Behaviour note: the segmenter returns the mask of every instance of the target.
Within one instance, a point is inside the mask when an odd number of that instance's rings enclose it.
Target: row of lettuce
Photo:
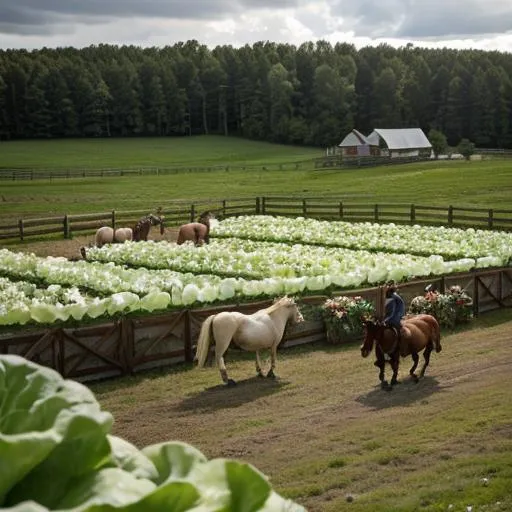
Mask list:
[[[179,245],[167,242],[130,242],[88,249],[86,261],[73,262],[63,258],[41,258],[34,255],[1,249],[0,257],[0,325],[25,324],[31,322],[47,324],[145,311],[149,312],[195,305],[248,300],[260,297],[325,292],[380,284],[390,278],[398,281],[509,264],[512,251],[512,239],[506,248],[495,232],[465,230],[468,254],[447,259],[439,254],[427,256],[392,252],[396,239],[418,241],[417,228],[425,236],[425,228],[367,224],[353,225],[341,222],[327,222],[279,217],[252,217],[229,218],[215,225],[210,244],[200,247],[189,244]],[[317,242],[326,224],[337,234],[341,228],[364,232],[379,231],[384,241],[383,228],[393,239],[387,252],[348,249],[334,246],[335,237],[325,235],[323,246],[299,243],[298,238],[306,240],[315,232]],[[462,238],[460,229],[429,228],[444,254],[450,252],[441,243],[441,239]],[[283,241],[277,242],[253,240],[247,237],[263,237],[266,231],[272,225],[273,237]],[[507,233],[500,233],[505,241],[511,236]],[[370,238],[361,236],[361,246]],[[237,234],[238,238],[228,237],[228,233]]]
[[[272,488],[267,478],[252,465],[229,459],[208,460],[200,451],[188,444],[180,442],[164,442],[139,449],[125,440],[111,434],[113,419],[110,413],[102,410],[93,393],[86,387],[76,382],[64,379],[56,372],[14,355],[0,355],[0,384],[3,394],[0,420],[0,509],[15,512],[47,512],[51,510],[79,512],[132,512],[136,511],[155,512],[211,512],[220,510],[274,512],[286,510],[290,512],[305,512],[303,507],[278,495]]]

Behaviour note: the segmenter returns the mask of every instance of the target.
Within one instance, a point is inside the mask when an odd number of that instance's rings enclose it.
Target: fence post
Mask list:
[[[379,219],[379,206],[380,205],[376,204],[374,206],[374,220],[377,222]]]
[[[69,239],[70,237],[70,223],[68,215],[66,214],[64,217],[64,237],[65,239]]]
[[[493,209],[489,209],[488,216],[488,226],[491,230],[493,227]]]
[[[255,198],[255,214],[258,215],[260,214],[260,198],[259,196]]]
[[[261,211],[262,215],[265,215],[266,213],[266,199],[267,198],[263,197],[261,199]]]
[[[19,219],[18,223],[20,238],[21,241],[25,240],[24,239],[24,223],[23,219]]]
[[[226,200],[222,200],[222,215],[224,219],[226,216]]]
[[[448,225],[452,225],[453,223],[453,207],[451,204],[448,209]]]
[[[416,221],[416,214],[415,205],[413,204],[411,204],[410,209],[410,222],[413,223]]]
[[[339,206],[339,215],[340,219],[343,219],[343,203],[344,202],[340,201]]]
[[[475,317],[478,316],[479,312],[479,281],[477,276],[475,275],[473,278],[474,283],[473,290],[473,313]]]
[[[112,210],[111,215],[111,220],[112,228],[115,232],[116,226],[116,219],[115,210]]]
[[[184,357],[186,362],[192,362],[194,357],[192,349],[191,328],[191,313],[189,309],[186,309],[184,317]]]
[[[190,222],[194,222],[195,216],[195,207],[193,203],[190,208]]]
[[[302,213],[305,218],[307,215],[307,200],[304,198],[302,201]]]

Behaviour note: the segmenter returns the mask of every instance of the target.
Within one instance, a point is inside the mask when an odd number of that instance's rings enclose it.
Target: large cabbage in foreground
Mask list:
[[[264,475],[249,464],[227,459],[207,460],[204,455],[192,446],[179,442],[169,442],[149,446],[141,450],[120,438],[110,435],[112,416],[101,409],[92,392],[86,387],[73,381],[65,380],[56,372],[16,356],[0,355],[0,507],[13,512],[44,512],[50,510],[81,512],[148,511],[198,512],[221,511],[304,511],[303,507],[284,499],[274,492]]]

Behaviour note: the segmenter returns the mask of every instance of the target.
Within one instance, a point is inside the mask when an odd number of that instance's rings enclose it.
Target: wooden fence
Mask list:
[[[34,328],[21,332],[3,332],[0,336],[0,353],[20,355],[37,363],[54,368],[65,377],[80,380],[93,380],[136,373],[144,370],[186,362],[192,363],[196,342],[201,324],[208,315],[227,310],[237,310],[248,314],[271,304],[270,300],[246,304],[208,308],[188,309],[142,317],[131,316],[78,328],[61,326],[53,328]],[[401,285],[400,292],[408,305],[413,297],[423,294],[425,285],[434,281],[441,292],[454,284],[461,285],[473,299],[474,315],[495,309],[512,306],[512,267],[448,275],[432,280],[416,280]],[[312,319],[287,329],[279,349],[301,344],[325,341],[325,328],[321,321]],[[330,295],[362,296],[373,303],[379,316],[384,311],[384,291],[381,287],[350,291],[334,290]],[[319,307],[328,296],[303,297],[301,303]]]
[[[313,165],[313,160],[307,160],[303,161],[279,163],[272,163],[257,165],[234,165],[194,166],[150,167],[126,168],[84,169],[0,169],[0,180],[11,181],[42,180],[88,178],[99,178],[150,175],[158,176],[162,175],[224,171],[295,171],[301,169],[310,169]]]
[[[231,216],[260,214],[290,216],[299,216],[330,220],[389,222],[404,224],[426,224],[491,229],[512,230],[512,209],[474,208],[452,206],[435,206],[411,204],[382,204],[347,201],[341,198],[330,197],[261,196],[254,197],[223,199],[211,199],[191,202],[175,201],[161,211],[166,218],[166,226],[175,226],[195,220],[202,211],[211,210],[220,218]],[[108,212],[58,216],[43,218],[28,218],[0,224],[0,240],[14,239],[25,240],[26,238],[47,235],[58,235],[69,238],[75,235],[90,233],[102,226],[107,225],[113,228],[132,225],[142,216],[151,213],[147,210],[113,211]]]

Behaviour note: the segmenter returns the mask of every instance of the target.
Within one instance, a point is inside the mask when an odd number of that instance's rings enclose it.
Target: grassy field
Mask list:
[[[305,505],[310,512],[358,512],[465,511],[471,504],[475,511],[512,511],[512,399],[510,395],[512,354],[510,339],[512,311],[503,310],[487,314],[475,320],[472,329],[442,333],[442,353],[433,355],[425,378],[416,385],[406,378],[412,359],[402,360],[399,376],[404,382],[389,393],[380,389],[372,357],[363,360],[357,345],[335,346],[320,344],[290,348],[279,352],[277,370],[280,380],[273,381],[254,378],[254,354],[229,351],[228,372],[239,384],[232,388],[223,388],[217,368],[194,369],[190,364],[90,386],[103,406],[115,415],[114,432],[140,447],[170,439],[191,443],[210,457],[237,458],[253,464],[270,477],[277,491]]]
[[[16,141],[0,142],[1,159],[0,169],[89,169],[157,167],[202,166],[219,165],[242,165],[247,162],[255,164],[264,164],[302,161],[322,156],[322,149],[279,145],[222,136],[195,136],[191,137],[169,138],[70,139],[66,140],[30,141]]]
[[[181,173],[170,175],[24,181],[2,181],[0,192],[0,220],[31,216],[62,215],[66,213],[106,212],[111,210],[154,209],[176,199],[226,198],[278,194],[305,196],[335,195],[348,201],[371,203],[410,203],[445,206],[449,205],[509,209],[512,195],[512,160],[490,160],[486,161],[444,161],[380,167],[367,169],[315,170],[312,166],[295,170],[239,170]],[[143,139],[13,142],[1,143],[2,165],[24,168],[36,166],[57,168],[145,166],[170,164],[193,165],[282,163],[307,160],[322,154],[320,150],[284,146],[214,136],[174,139]]]

